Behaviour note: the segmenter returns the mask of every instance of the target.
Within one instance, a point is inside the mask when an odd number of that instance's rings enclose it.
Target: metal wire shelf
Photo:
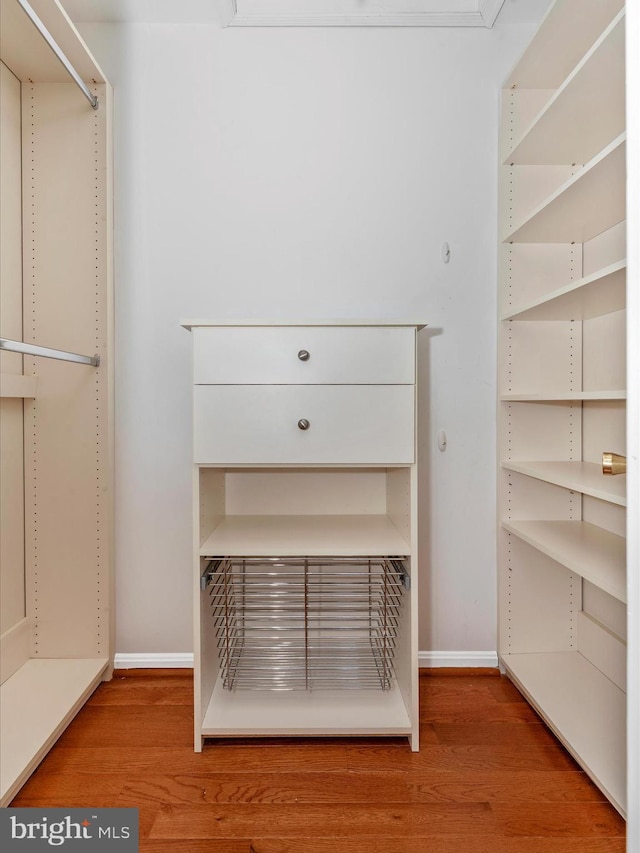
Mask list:
[[[404,591],[410,584],[403,562],[398,558],[376,557],[352,558],[301,558],[228,558],[211,561],[202,577],[202,589],[209,595],[224,689],[231,690],[391,689],[394,677],[393,663]]]

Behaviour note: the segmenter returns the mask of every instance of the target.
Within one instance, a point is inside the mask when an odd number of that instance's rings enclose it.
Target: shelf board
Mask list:
[[[410,735],[412,731],[409,716],[397,685],[388,691],[377,690],[255,691],[226,691],[218,679],[202,723],[202,736],[333,736]]]
[[[3,683],[0,689],[0,704],[2,711],[0,716],[2,749],[0,758],[1,798],[0,803],[4,806],[8,804],[97,686],[108,664],[107,659],[54,659],[32,658]]]
[[[626,273],[627,261],[623,259],[534,300],[516,310],[511,310],[502,316],[502,320],[544,321],[568,320],[573,321],[590,319],[624,309],[626,305]]]
[[[626,539],[585,521],[545,521],[502,521],[502,528],[513,534],[622,602],[626,602]]]
[[[624,816],[626,808],[626,695],[578,652],[552,652],[547,653],[513,654],[502,656],[501,661],[511,678],[549,726],[594,781]]]
[[[505,88],[546,89],[557,89],[624,5],[624,0],[563,0],[563,3],[553,3],[533,39],[505,83]]]
[[[562,392],[546,394],[542,393],[528,394],[504,394],[500,395],[500,400],[504,402],[520,402],[531,401],[529,402],[564,401],[568,402],[575,401],[600,401],[625,400],[627,395],[625,390],[615,390],[613,391],[592,391],[570,392]]]
[[[387,515],[356,515],[242,516],[225,516],[200,549],[201,556],[210,557],[237,556],[367,556],[371,555],[406,556],[410,555],[410,547]]]
[[[7,373],[2,373],[0,376],[0,398],[36,398],[38,376],[34,375],[26,375]]]
[[[553,165],[586,163],[625,129],[625,48],[624,9],[618,14],[562,84],[525,132],[505,159],[505,164]]]
[[[531,212],[527,218],[506,235],[503,242],[527,243],[584,243],[625,219],[626,212],[625,208],[626,134],[621,134],[546,200]]]
[[[626,507],[626,475],[604,475],[601,470],[601,466],[593,463],[576,461],[502,461],[502,468],[516,472],[615,504]]]

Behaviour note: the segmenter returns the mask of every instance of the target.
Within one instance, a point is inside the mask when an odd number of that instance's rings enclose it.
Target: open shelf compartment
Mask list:
[[[501,662],[510,677],[571,754],[577,759],[591,778],[603,791],[624,817],[626,809],[626,740],[624,736],[626,724],[626,694],[610,680],[578,651],[510,654],[501,657]]]
[[[107,658],[91,659],[57,659],[31,658],[0,686],[1,722],[3,747],[1,757],[1,802],[3,806],[8,804],[98,685],[109,665]]]
[[[201,731],[203,737],[292,736],[410,736],[412,732],[411,718],[400,690],[396,684],[389,691],[369,690],[341,690],[270,692],[228,692],[218,680],[204,715]]]
[[[568,76],[624,6],[624,0],[565,0],[561,3],[553,3],[528,47],[505,83],[505,87],[523,89],[557,89]]]
[[[552,520],[528,521],[502,521],[502,527],[522,540],[621,601],[626,603],[626,543],[624,538],[595,525],[581,520]]]
[[[322,556],[365,556],[370,555],[407,556],[411,554],[411,494],[413,487],[409,468],[355,468],[351,469],[313,468],[251,469],[198,467],[195,486],[200,507],[199,531],[199,552],[201,557]]]
[[[522,222],[505,235],[503,242],[546,243],[585,243],[625,219],[625,201],[626,135],[623,133],[601,151],[575,175],[528,215]]]
[[[502,316],[502,320],[535,321],[570,321],[590,319],[624,309],[626,305],[626,258],[607,266],[551,292],[532,300],[518,308],[510,311]]]

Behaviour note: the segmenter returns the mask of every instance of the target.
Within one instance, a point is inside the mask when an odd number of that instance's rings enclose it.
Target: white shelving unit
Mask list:
[[[2,139],[0,147],[2,216],[0,335],[14,347],[24,344],[86,354],[91,363],[81,364],[3,349],[0,355],[0,549],[2,593],[0,611],[0,805],[8,805],[99,683],[111,677],[113,662],[113,456],[112,401],[113,389],[111,87],[57,0],[29,0],[34,11],[87,86],[91,98],[98,97],[98,108],[94,110],[17,0],[2,0],[0,24]]]
[[[417,633],[417,537],[415,427],[416,324],[405,321],[194,322],[183,323],[194,335],[195,750],[200,751],[206,738],[240,736],[404,736],[418,750]]]
[[[607,450],[626,455],[626,404],[629,393],[637,394],[637,381],[630,364],[631,392],[627,387],[626,309],[630,292],[635,297],[638,282],[627,281],[626,236],[625,13],[621,0],[557,0],[504,86],[501,123],[501,224],[499,317],[499,660],[503,668],[612,803],[637,826],[639,805],[627,797],[627,760],[637,763],[638,755],[627,755],[626,669],[635,663],[626,657],[627,603],[632,601],[627,570],[627,532],[636,530],[639,519],[626,517],[626,477],[603,475],[600,455]]]

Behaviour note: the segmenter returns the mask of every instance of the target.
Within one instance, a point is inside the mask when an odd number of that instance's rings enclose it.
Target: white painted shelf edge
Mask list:
[[[583,103],[586,101],[585,92],[580,90],[582,72],[592,63],[598,64],[598,75],[602,77],[607,71],[602,58],[607,46],[607,42],[620,37],[620,29],[624,40],[624,24],[625,10],[622,9],[587,52],[522,134],[504,160],[504,165],[525,165],[529,164],[552,165],[562,164],[528,158],[524,159],[519,155],[519,149],[530,144],[532,134],[538,134],[547,141],[550,135],[561,139],[565,134],[556,127],[553,132],[545,125],[554,109],[567,112],[565,102],[572,98]],[[570,126],[565,131],[572,130]],[[591,125],[598,124],[591,121]]]
[[[245,516],[225,516],[201,547],[200,554],[205,557],[262,556],[274,555],[293,556],[409,556],[411,551],[409,543],[404,539],[389,517],[385,515],[353,515]]]
[[[594,463],[574,461],[502,461],[502,468],[585,494],[589,495],[620,506],[626,506],[626,475],[607,476],[601,473],[601,467]]]
[[[588,774],[610,799],[624,817],[626,809],[625,793],[626,787],[626,694],[578,652],[552,652],[548,653],[513,654],[501,656],[501,661],[511,678],[572,755],[578,760]]]
[[[545,402],[564,401],[568,402],[575,401],[605,401],[626,400],[626,390],[616,390],[614,391],[592,391],[570,392],[547,394],[543,393],[525,394],[516,394],[512,393],[500,395],[500,400],[504,402]]]
[[[31,658],[0,687],[0,723],[3,748],[0,763],[1,805],[8,804],[99,683],[109,663],[107,659],[53,659]]]
[[[0,398],[36,398],[38,375],[28,375],[5,373],[0,374]]]
[[[575,520],[559,521],[503,521],[502,526],[506,531],[513,534],[622,602],[626,602],[626,539],[587,522]]]
[[[391,690],[247,691],[226,691],[218,680],[203,719],[202,736],[283,735],[311,736],[320,735],[410,735],[412,730],[410,718],[399,690],[395,685]]]
[[[540,204],[526,215],[523,220],[504,236],[502,242],[546,242],[537,236],[533,239],[526,235],[526,231],[555,209],[557,203],[564,202],[571,192],[580,187],[583,194],[590,181],[600,180],[600,173],[602,169],[607,167],[608,160],[615,164],[618,171],[620,171],[621,187],[624,187],[624,157],[617,157],[626,142],[626,133],[622,133],[601,151],[581,169]],[[555,242],[584,242],[591,237],[583,234],[570,235],[556,238]],[[615,220],[601,225],[601,232],[613,226],[620,220]],[[611,185],[612,181],[608,175],[606,184]],[[576,217],[574,222],[581,222],[580,217]],[[574,224],[571,218],[570,224]]]
[[[549,312],[544,314],[543,320],[563,320],[586,319],[614,312],[625,307],[625,273],[627,265],[626,259],[622,259],[576,281],[568,284],[530,302],[515,310],[511,310],[502,315],[502,320],[535,320],[537,311],[541,313],[543,308],[547,308]],[[605,308],[601,312],[580,316],[582,312],[576,310],[573,306],[588,299],[595,288]],[[554,305],[558,312],[554,314]],[[570,306],[568,312],[565,306]]]
[[[218,320],[214,322],[210,320],[181,320],[180,325],[189,331],[195,327],[206,327],[210,328],[221,327],[290,327],[409,327],[420,330],[426,327],[426,323],[411,321],[404,319],[391,320],[387,319],[335,319],[331,320],[325,319],[320,320],[308,319],[296,319],[283,318],[279,319],[240,319]]]

